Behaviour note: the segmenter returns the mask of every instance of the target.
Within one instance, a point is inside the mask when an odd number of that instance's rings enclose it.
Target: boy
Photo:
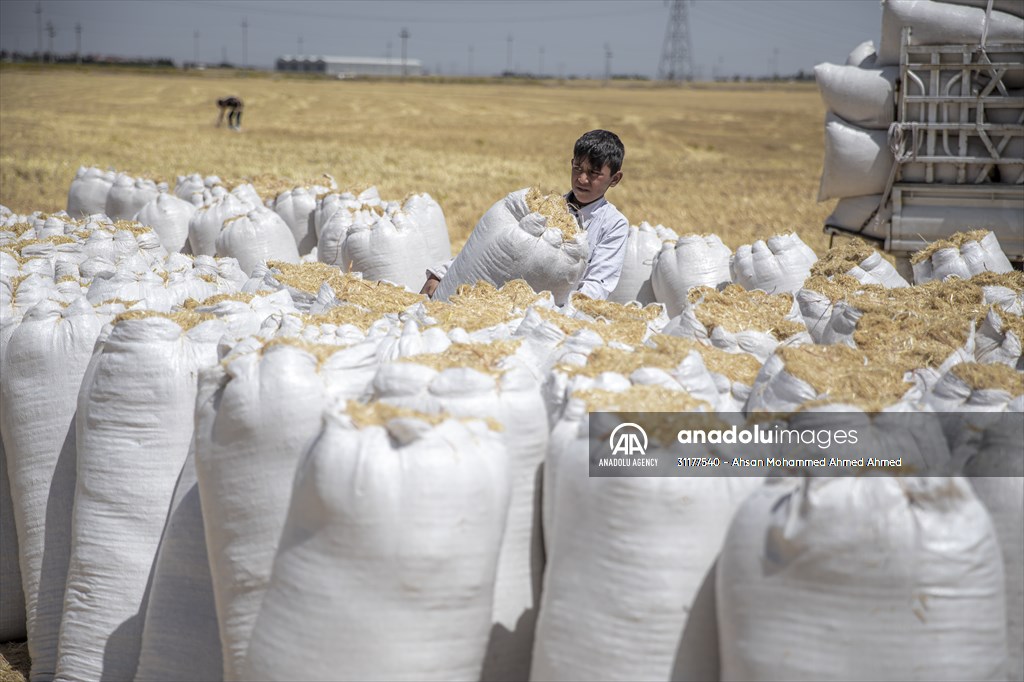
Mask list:
[[[587,234],[590,256],[587,267],[577,288],[580,293],[597,300],[605,300],[615,288],[621,275],[630,223],[604,196],[607,191],[619,183],[623,174],[621,169],[624,158],[624,146],[618,136],[611,132],[598,129],[586,133],[575,142],[571,167],[571,190],[565,196],[568,207]],[[452,261],[428,270],[428,278],[420,293],[432,296]]]

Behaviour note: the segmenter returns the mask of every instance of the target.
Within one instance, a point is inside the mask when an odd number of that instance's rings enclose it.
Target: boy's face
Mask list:
[[[571,185],[574,196],[581,204],[587,204],[601,198],[609,188],[615,186],[622,179],[622,170],[612,174],[610,168],[607,164],[598,169],[593,168],[587,158],[573,159],[571,166]]]

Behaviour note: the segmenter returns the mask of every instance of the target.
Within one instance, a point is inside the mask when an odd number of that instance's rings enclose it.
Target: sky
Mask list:
[[[0,0],[0,49],[29,53],[39,49],[41,18],[43,50],[49,49],[48,23],[54,25],[53,51],[74,54],[76,46],[76,23],[81,25],[81,52],[126,57],[167,57],[179,64],[194,60],[217,64],[225,55],[231,63],[271,69],[278,57],[288,54],[401,58],[401,30],[408,29],[407,57],[420,60],[426,71],[446,75],[494,75],[506,70],[558,76],[603,77],[610,60],[611,74],[657,76],[671,5],[663,0],[40,0]],[[822,62],[843,63],[848,53],[862,41],[879,39],[881,12],[879,0],[693,0],[687,4],[691,57],[696,78],[793,74]]]

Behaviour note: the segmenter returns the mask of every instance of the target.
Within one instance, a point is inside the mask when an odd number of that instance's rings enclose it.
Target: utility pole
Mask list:
[[[513,42],[513,35],[509,34],[507,37],[507,53],[506,72],[511,74],[512,66]]]
[[[611,73],[611,68],[612,52],[609,44],[607,42],[605,45],[605,75],[604,82],[605,86],[609,85]]]
[[[37,2],[34,12],[37,17],[37,33],[38,35],[37,50],[40,62],[43,60],[42,17],[42,13],[41,2]]]
[[[247,17],[243,17],[241,25],[243,36],[243,69],[247,68],[247,27],[248,29]]]
[[[540,46],[539,51],[539,56],[538,77],[543,79],[544,65],[544,56],[545,50],[544,46]]]
[[[193,64],[198,66],[199,60],[199,46],[200,32],[195,29],[193,39],[194,37],[194,55]]]
[[[77,22],[75,26],[76,40],[76,64],[80,65],[82,61],[81,56],[81,42],[82,26],[80,22]]]
[[[407,45],[407,41],[410,36],[410,34],[407,28],[403,27],[400,32],[399,36],[402,41],[402,78],[404,82],[407,75],[407,53],[406,49]]]
[[[472,77],[473,74],[473,58],[474,48],[471,44],[468,48],[468,69],[467,74]]]
[[[689,0],[671,0],[670,18],[666,28],[662,54],[659,65],[658,72],[659,79],[675,82],[687,81],[692,79],[692,58],[688,12]]]
[[[52,64],[54,60],[53,47],[53,43],[56,32],[55,26],[52,21],[48,21],[46,28],[49,37],[48,48],[48,61]]]

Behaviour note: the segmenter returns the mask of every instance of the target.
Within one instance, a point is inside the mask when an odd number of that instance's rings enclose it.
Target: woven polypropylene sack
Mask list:
[[[822,202],[830,199],[883,193],[895,160],[889,148],[887,131],[865,129],[846,122],[829,111],[825,118],[824,140],[825,154],[817,199]]]
[[[383,425],[357,426],[343,414],[327,413],[324,430],[296,471],[294,491],[269,587],[254,631],[244,674],[244,679],[364,680],[369,679],[478,680],[491,625],[492,589],[509,497],[508,466],[501,438],[479,420],[465,424],[450,418],[435,427],[415,418],[396,418]]]
[[[684,235],[673,243],[669,242],[664,243],[654,259],[651,280],[656,300],[666,305],[668,315],[673,318],[680,313],[685,306],[689,289],[698,286],[717,288],[732,281],[730,270],[730,260],[732,253],[717,235]]]
[[[901,30],[908,26],[912,28],[912,43],[918,45],[941,45],[958,44],[979,45],[985,28],[985,9],[925,0],[884,0],[883,7],[881,33],[878,49],[877,65],[899,65]],[[998,11],[993,11],[988,23],[987,44],[1019,43],[1024,32],[1024,19]],[[1010,87],[1020,87],[1024,82],[1024,76],[1019,72],[1004,75],[1004,82]],[[1005,53],[997,54],[990,53],[990,60],[997,61],[1009,60],[1019,62],[1024,61],[1024,57]]]
[[[134,679],[138,682],[159,682],[172,679],[217,682],[224,676],[212,581],[205,542],[205,536],[194,462],[194,451],[190,451],[177,481],[167,521],[156,558],[143,628],[138,668]]]
[[[104,171],[95,167],[88,168],[80,167],[77,172],[75,178],[70,185],[67,202],[67,213],[71,216],[77,218],[105,212],[107,197],[116,177],[112,171]]]
[[[299,253],[291,232],[282,218],[270,209],[263,207],[259,207],[243,216],[228,219],[224,224],[216,240],[216,255],[220,257],[231,257],[237,259],[241,270],[248,274],[260,263],[272,260],[277,260],[289,263],[299,263]]]
[[[588,434],[589,420],[581,401],[572,401],[554,432],[544,470],[545,501],[550,494],[557,503],[545,536],[547,554],[543,598],[533,658],[531,680],[669,680],[674,668],[685,678],[707,679],[717,668],[713,611],[693,609],[713,566],[734,509],[759,482],[756,478],[589,477]],[[711,646],[691,648],[694,639]],[[701,614],[688,623],[688,613]],[[617,586],[609,590],[609,579]]]
[[[169,253],[181,252],[188,244],[189,222],[196,209],[194,205],[169,193],[161,193],[141,209],[134,218],[137,222],[153,228],[159,237],[161,243]]]
[[[139,210],[160,193],[160,187],[151,180],[143,178],[133,178],[125,174],[118,174],[107,195],[104,213],[113,220],[131,220]]]
[[[45,299],[29,311],[10,339],[4,359],[0,381],[0,416],[7,448],[11,489],[18,532],[33,679],[51,679],[56,670],[58,639],[70,553],[76,462],[75,417],[79,390],[104,320],[83,297],[68,305]]]
[[[102,336],[81,384],[76,421],[77,470],[70,559],[59,641],[56,679],[133,679],[138,661],[149,579],[175,485],[191,443],[199,369],[217,363],[216,345],[225,328],[218,320],[201,321],[187,315],[176,318],[153,316],[121,320]]]
[[[630,226],[622,270],[616,287],[608,297],[609,301],[623,303],[637,301],[645,305],[656,300],[651,279],[654,260],[662,246],[662,240],[655,228],[644,222],[639,226]]]
[[[570,241],[565,241],[560,230],[548,227],[547,219],[539,213],[531,212],[526,203],[527,189],[512,193],[495,203],[478,222],[465,245],[451,265],[434,294],[435,299],[445,301],[458,290],[459,285],[484,281],[498,287],[514,279],[524,279],[534,291],[551,291],[557,304],[563,305],[584,273],[589,257],[589,252],[584,233],[580,232]]]
[[[19,564],[19,550],[4,447],[0,439],[0,516],[0,574],[0,639],[7,641],[15,641],[23,639],[27,633],[26,606]]]
[[[814,74],[818,89],[826,108],[847,122],[867,129],[886,130],[895,119],[894,84],[898,74],[898,67],[866,68],[855,66],[845,66],[823,63],[814,67]]]
[[[733,281],[747,290],[759,289],[771,294],[796,292],[801,288],[817,258],[816,254],[802,241],[796,233],[776,235],[766,240],[757,240],[751,245],[742,245],[737,249],[730,262],[730,269]]]
[[[439,371],[416,363],[416,356],[410,356],[405,361],[382,366],[374,381],[374,399],[423,412],[444,411],[458,417],[490,418],[503,426],[500,435],[508,455],[511,490],[508,517],[498,559],[494,596],[493,623],[482,680],[520,680],[528,676],[535,623],[539,607],[543,559],[539,521],[539,470],[547,448],[546,409],[537,382],[526,369],[510,367],[495,377],[469,367],[455,367]],[[485,353],[488,346],[481,344],[480,351]]]
[[[1002,562],[991,520],[964,478],[850,477],[832,478],[773,479],[749,498],[734,517],[718,563],[717,600],[723,680],[815,680],[870,679],[991,680],[1006,679],[1006,633]]]
[[[192,254],[212,256],[216,254],[216,242],[225,221],[234,217],[243,215],[256,208],[251,204],[242,200],[232,194],[224,194],[218,199],[209,204],[198,208],[192,216],[189,223],[189,242]]]
[[[222,365],[202,373],[196,407],[196,441],[195,462],[223,656],[225,680],[241,679],[241,666],[269,579],[273,561],[291,495],[291,482],[298,460],[318,434],[329,390],[354,398],[372,378],[376,363],[375,344],[360,344],[336,351],[322,362],[301,344],[281,343],[226,359]]]

